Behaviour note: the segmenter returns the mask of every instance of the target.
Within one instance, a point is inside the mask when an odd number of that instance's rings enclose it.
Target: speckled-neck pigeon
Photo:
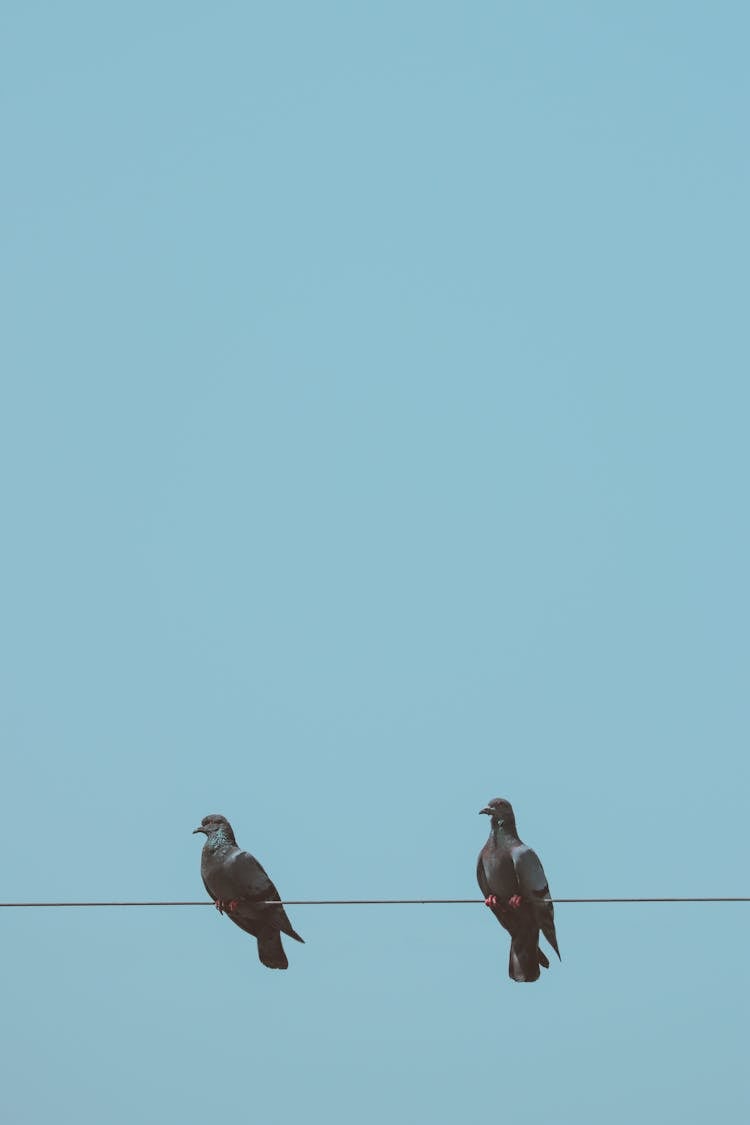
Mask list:
[[[478,856],[477,877],[481,891],[486,897],[486,904],[511,936],[509,975],[515,981],[530,982],[540,977],[540,965],[549,969],[549,961],[539,946],[539,932],[540,928],[560,959],[554,924],[554,912],[544,871],[536,853],[519,839],[512,807],[506,799],[492,799],[480,812],[491,817],[490,837]]]
[[[226,912],[230,919],[240,928],[257,938],[259,959],[269,968],[287,969],[288,962],[281,940],[281,931],[300,942],[304,940],[293,928],[282,905],[265,905],[270,901],[281,901],[278,891],[259,862],[247,852],[239,849],[231,826],[223,815],[214,814],[204,817],[194,833],[204,833],[207,838],[202,850],[201,863],[201,874],[205,887],[220,913]]]

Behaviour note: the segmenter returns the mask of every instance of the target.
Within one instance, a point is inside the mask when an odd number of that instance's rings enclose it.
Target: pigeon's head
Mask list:
[[[231,825],[225,817],[220,814],[210,814],[203,818],[200,825],[193,830],[193,834],[200,833],[204,833],[209,839],[213,837],[223,838],[232,843],[236,843]]]
[[[515,826],[515,819],[513,810],[510,802],[502,798],[496,798],[489,801],[486,807],[480,810],[480,814],[486,814],[492,817],[493,822],[497,822],[502,825],[511,826]]]

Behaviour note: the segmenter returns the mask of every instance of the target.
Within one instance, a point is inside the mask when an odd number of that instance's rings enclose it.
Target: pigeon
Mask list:
[[[220,913],[225,913],[240,928],[257,938],[259,960],[269,968],[288,969],[288,960],[281,941],[282,932],[300,942],[305,941],[294,929],[281,903],[278,891],[259,862],[247,852],[239,849],[231,825],[223,815],[212,814],[203,818],[193,834],[204,833],[207,838],[202,850],[201,863],[201,875],[206,889]]]
[[[489,838],[479,854],[477,868],[477,879],[487,905],[501,924],[511,935],[509,974],[512,980],[523,982],[536,981],[540,975],[540,965],[549,969],[549,960],[539,946],[540,928],[560,959],[554,924],[554,911],[544,870],[535,852],[518,838],[513,809],[507,799],[495,798],[479,813],[491,816],[491,829]]]

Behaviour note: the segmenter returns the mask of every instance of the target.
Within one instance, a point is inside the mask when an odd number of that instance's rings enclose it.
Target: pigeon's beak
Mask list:
[[[480,810],[479,809],[479,814],[486,814],[491,816],[493,814],[493,810],[488,806],[487,806]]]
[[[204,833],[207,834],[206,831],[205,827],[201,826],[199,826],[194,829],[192,834],[200,833]]]

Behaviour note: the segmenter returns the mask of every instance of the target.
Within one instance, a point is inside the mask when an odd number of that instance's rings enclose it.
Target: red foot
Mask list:
[[[215,907],[219,912],[221,914],[223,914],[224,908],[224,901],[217,899],[214,903]]]
[[[516,909],[521,905],[522,901],[522,897],[517,894],[508,899],[508,904],[511,908]]]
[[[225,904],[226,910],[230,912],[236,910],[239,904],[239,899],[233,899]]]
[[[495,895],[491,893],[485,900],[485,905],[492,908],[497,906],[497,899]]]

